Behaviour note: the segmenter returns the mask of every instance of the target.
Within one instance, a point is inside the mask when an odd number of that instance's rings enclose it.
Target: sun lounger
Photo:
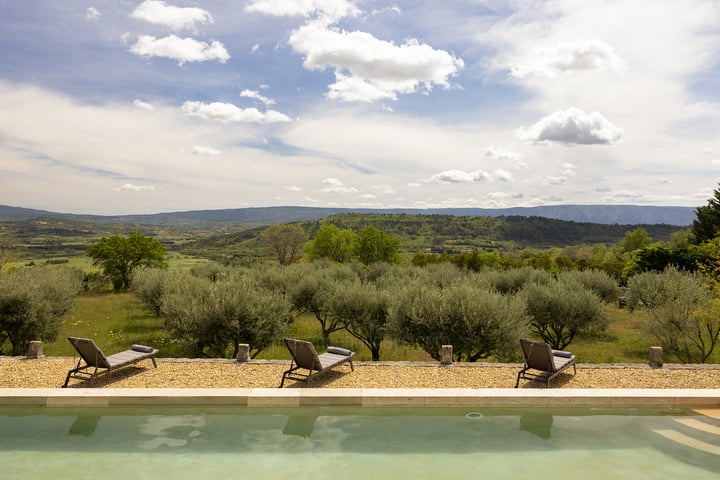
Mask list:
[[[545,382],[546,386],[549,387],[550,381],[564,370],[572,366],[576,375],[576,357],[572,353],[558,350],[553,350],[550,345],[540,342],[534,342],[529,340],[521,339],[520,341],[525,361],[524,365],[518,374],[515,388],[517,388],[521,378],[531,380]],[[531,373],[530,369],[536,371]]]
[[[80,356],[78,363],[75,368],[70,370],[62,387],[65,388],[68,384],[70,378],[89,381],[95,378],[102,373],[108,373],[110,376],[115,370],[146,359],[151,359],[155,368],[158,366],[154,356],[160,351],[151,347],[140,345],[134,345],[129,349],[106,357],[101,350],[92,339],[88,339],[75,337],[67,337]],[[89,369],[93,369],[91,373]]]
[[[355,353],[349,350],[337,347],[328,347],[327,352],[319,355],[311,342],[301,340],[286,338],[285,343],[292,356],[292,360],[290,369],[284,372],[280,386],[282,388],[286,379],[298,380],[308,382],[310,378],[321,373],[343,364],[349,362],[352,371],[354,371],[352,359]],[[307,370],[307,374],[299,372],[300,369]]]

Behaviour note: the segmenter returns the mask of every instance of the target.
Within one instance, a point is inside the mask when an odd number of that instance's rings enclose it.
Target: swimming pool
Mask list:
[[[332,479],[474,478],[519,479],[536,476],[593,479],[644,479],[671,478],[716,479],[720,466],[720,421],[677,408],[557,408],[305,407],[284,408],[195,406],[191,407],[106,407],[102,408],[0,407],[0,477],[5,480],[33,478],[44,479],[165,479],[169,478]]]

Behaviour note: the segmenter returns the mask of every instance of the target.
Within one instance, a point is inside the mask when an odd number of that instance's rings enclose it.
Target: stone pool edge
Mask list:
[[[219,388],[215,389],[193,388],[123,388],[77,389],[41,388],[36,389],[6,388],[0,390],[0,406],[97,407],[152,405],[192,406],[197,405],[228,405],[256,407],[347,406],[376,407],[425,406],[430,407],[453,406],[508,406],[527,407],[531,406],[554,407],[564,406],[585,407],[685,407],[720,408],[720,389],[522,389],[500,388],[476,389],[440,389],[428,388],[406,389],[354,388],[325,388],[319,389],[297,388],[280,389],[274,388]]]

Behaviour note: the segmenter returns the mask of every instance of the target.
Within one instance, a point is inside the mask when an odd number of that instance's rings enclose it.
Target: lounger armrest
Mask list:
[[[556,356],[567,358],[571,358],[573,354],[570,352],[559,350],[554,350],[553,348],[552,353],[555,357]]]
[[[327,348],[327,352],[339,355],[348,356],[352,355],[352,351],[349,350],[344,348],[338,347],[330,346]]]

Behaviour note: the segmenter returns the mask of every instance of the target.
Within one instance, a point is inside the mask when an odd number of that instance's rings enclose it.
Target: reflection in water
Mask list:
[[[314,429],[317,416],[290,415],[283,430],[283,434],[288,435],[294,435],[306,438],[310,437]]]
[[[75,420],[70,426],[68,431],[68,435],[75,435],[88,436],[92,435],[95,431],[98,425],[98,423],[101,417],[99,416],[78,416]]]
[[[520,415],[520,423],[519,430],[529,432],[540,438],[547,440],[551,439],[551,432],[553,424],[553,415]]]

